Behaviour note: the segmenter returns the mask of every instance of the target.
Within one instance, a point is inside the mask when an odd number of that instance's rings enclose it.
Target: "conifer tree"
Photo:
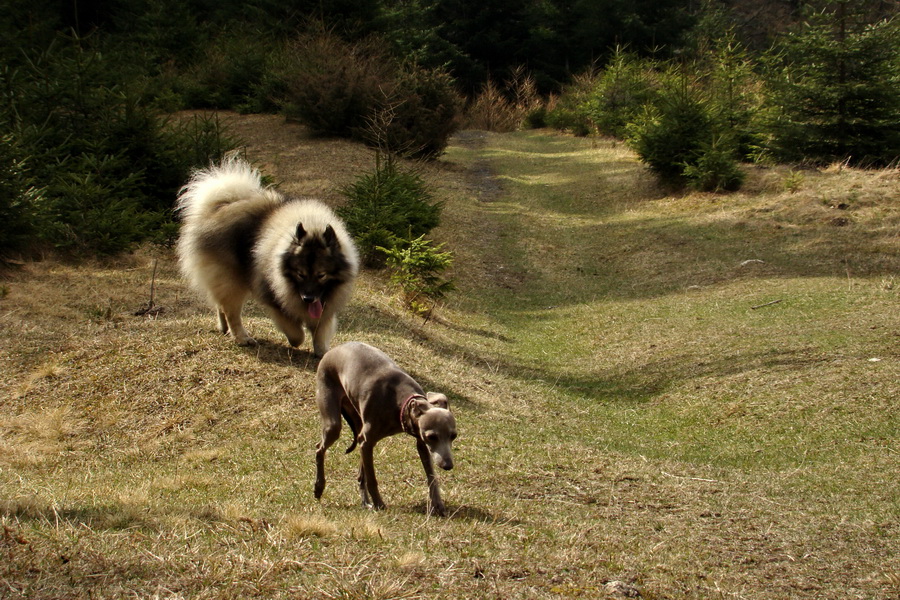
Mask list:
[[[770,59],[769,84],[769,104],[772,108],[767,120],[771,150],[777,159],[791,161],[808,159],[819,163],[835,160],[848,160],[854,164],[869,166],[889,163],[900,156],[900,21],[896,19],[870,23],[865,18],[865,2],[858,0],[825,0],[822,9],[810,15],[800,28],[787,34]]]

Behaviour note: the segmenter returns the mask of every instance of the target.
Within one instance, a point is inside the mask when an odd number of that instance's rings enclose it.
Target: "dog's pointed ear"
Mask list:
[[[295,233],[296,241],[299,242],[306,236],[306,231],[302,223],[298,223],[296,229]]]
[[[436,407],[445,409],[449,409],[449,403],[448,399],[445,395],[441,393],[431,392],[427,392],[426,395],[429,404]]]
[[[338,245],[337,235],[335,231],[331,225],[328,225],[325,230],[323,234],[324,239],[327,246],[331,248],[335,248],[339,246]]]

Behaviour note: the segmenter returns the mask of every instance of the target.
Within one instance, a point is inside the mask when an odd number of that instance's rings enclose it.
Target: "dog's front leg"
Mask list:
[[[284,315],[278,308],[270,307],[268,310],[270,316],[277,326],[285,335],[289,343],[293,347],[299,347],[303,342],[305,338],[305,334],[301,324]]]
[[[379,494],[377,480],[375,476],[373,457],[373,446],[368,440],[363,439],[360,444],[359,449],[361,457],[360,478],[360,487],[363,504],[371,507],[377,510],[381,510],[387,508]]]
[[[314,356],[321,357],[329,350],[331,341],[334,336],[337,327],[336,318],[332,315],[320,319],[314,328],[313,337]]]
[[[425,472],[429,491],[429,514],[435,514],[439,516],[446,516],[446,510],[440,495],[439,483],[435,474],[430,450],[424,442],[417,440],[417,450]]]

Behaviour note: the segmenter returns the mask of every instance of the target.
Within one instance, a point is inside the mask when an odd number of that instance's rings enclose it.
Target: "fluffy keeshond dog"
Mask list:
[[[314,354],[321,356],[328,350],[336,329],[336,316],[348,302],[358,270],[357,250],[343,223],[330,208],[317,200],[287,198],[272,188],[263,185],[259,172],[237,156],[228,156],[218,165],[195,172],[180,192],[176,207],[182,220],[177,250],[181,271],[193,287],[207,295],[217,312],[219,329],[225,334],[230,333],[238,345],[255,345],[256,341],[246,332],[241,319],[242,307],[251,296],[261,303],[292,346],[299,346],[305,340],[304,327],[312,334]]]

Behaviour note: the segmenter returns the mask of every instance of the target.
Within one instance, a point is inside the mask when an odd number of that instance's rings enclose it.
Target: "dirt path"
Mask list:
[[[466,173],[468,183],[472,188],[476,197],[483,202],[490,202],[495,200],[503,194],[503,187],[489,161],[483,157],[479,157],[469,167]],[[481,150],[486,146],[488,133],[483,131],[471,130],[466,130],[457,133],[453,139],[453,143],[470,150]]]

